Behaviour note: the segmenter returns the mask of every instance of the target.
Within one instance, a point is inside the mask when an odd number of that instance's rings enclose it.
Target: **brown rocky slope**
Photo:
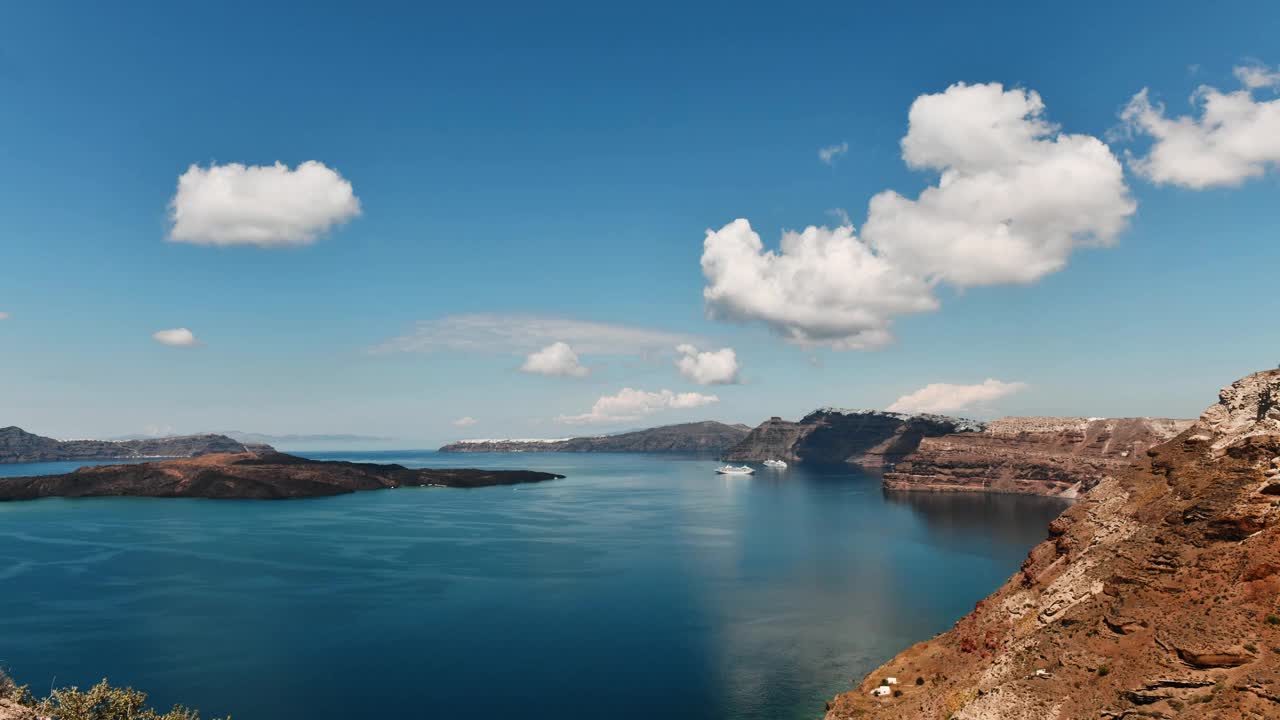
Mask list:
[[[0,479],[0,501],[37,499],[43,497],[98,497],[102,496],[189,497],[220,499],[286,499],[337,495],[365,490],[389,489],[404,486],[441,486],[470,488],[560,479],[563,475],[521,470],[433,469],[411,469],[398,465],[313,460],[271,451],[262,453],[214,454],[194,458],[125,465],[84,467],[68,474]]]
[[[1097,484],[1104,477],[1124,469],[1153,446],[1168,440],[1191,425],[1192,421],[1151,418],[1086,418],[1010,417],[988,422],[982,432],[963,432],[922,439],[917,448],[883,475],[886,490],[976,491],[1052,495],[1075,497]]]
[[[1280,718],[1280,451],[1280,369],[1251,375],[1231,385],[1191,428],[1148,452],[1127,470],[1106,478],[1048,528],[1050,537],[1031,551],[1020,572],[947,632],[907,650],[867,676],[856,690],[839,696],[828,706],[827,720],[902,718],[941,720],[1071,720],[1079,718]],[[884,676],[900,679],[895,692],[881,699],[870,694]]]

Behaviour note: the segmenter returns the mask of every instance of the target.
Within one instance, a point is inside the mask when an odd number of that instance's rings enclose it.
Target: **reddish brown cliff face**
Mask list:
[[[1079,718],[1280,718],[1280,370],[1249,376],[1222,391],[1221,399],[1193,427],[1136,459],[1134,466],[1108,477],[1049,527],[1049,538],[1031,551],[1021,570],[946,633],[912,647],[867,676],[857,688],[830,703],[827,719],[1073,720]],[[879,699],[870,693],[884,676],[899,678],[898,692]]]
[[[989,422],[983,432],[968,432],[925,438],[884,476],[884,487],[889,490],[978,491],[1057,495],[1073,497],[1099,483],[1103,477],[1127,467],[1152,446],[1164,442],[1191,425],[1191,421],[1147,418],[1116,419],[1013,417]]]

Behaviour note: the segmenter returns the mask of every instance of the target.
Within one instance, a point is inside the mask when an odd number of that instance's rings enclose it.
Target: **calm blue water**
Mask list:
[[[824,701],[898,650],[945,629],[1012,573],[1064,504],[1053,499],[922,494],[886,497],[876,479],[852,469],[762,471],[750,479],[714,476],[715,461],[628,455],[448,455],[382,452],[310,454],[422,466],[524,467],[564,473],[569,479],[542,484],[477,490],[407,489],[289,502],[122,499],[60,500],[0,505],[0,663],[32,687],[90,683],[102,677],[147,689],[157,703],[185,702],[213,716],[234,713],[236,720],[351,720],[355,718],[519,717],[525,720],[638,718],[790,720],[820,717]],[[3,475],[64,471],[65,467],[0,465]]]

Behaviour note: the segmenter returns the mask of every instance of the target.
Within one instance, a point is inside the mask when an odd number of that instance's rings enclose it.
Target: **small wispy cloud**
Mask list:
[[[589,412],[577,415],[561,416],[556,419],[560,422],[570,424],[584,424],[634,421],[663,410],[691,409],[719,402],[719,397],[694,392],[678,393],[665,389],[655,392],[642,391],[631,388],[624,388],[616,394],[599,397]]]
[[[6,320],[10,318],[11,317],[10,313],[6,312],[0,311],[0,321]]]
[[[942,383],[934,383],[899,398],[886,409],[892,412],[908,412],[951,413],[981,409],[996,401],[1022,391],[1029,387],[1025,382],[1004,382],[993,379],[987,379],[982,383],[969,385]]]
[[[849,147],[847,142],[840,143],[823,147],[818,150],[818,156],[821,162],[828,165],[834,165],[837,158],[844,155],[848,152]]]
[[[439,319],[419,322],[407,333],[388,340],[370,350],[376,354],[407,352],[420,353],[446,350],[478,352],[527,354],[542,350],[554,343],[566,343],[575,353],[587,355],[657,355],[670,352],[671,348],[681,344],[706,344],[704,339],[690,335],[628,325],[585,321],[561,317],[518,314],[477,313],[447,316]]]
[[[193,347],[201,344],[190,330],[186,328],[177,328],[175,329],[161,330],[152,334],[152,338],[157,342],[164,345],[174,347]]]
[[[453,421],[452,425],[459,427],[468,427],[476,424],[478,421],[474,418],[470,416],[465,416]]]
[[[1273,69],[1261,63],[1254,63],[1235,67],[1232,72],[1245,88],[1251,90],[1280,87],[1280,69]]]

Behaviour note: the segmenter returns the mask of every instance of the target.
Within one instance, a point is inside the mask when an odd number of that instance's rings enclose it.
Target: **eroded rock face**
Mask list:
[[[0,720],[38,720],[35,712],[18,704],[17,702],[9,699],[0,698]]]
[[[944,634],[905,651],[866,677],[859,687],[829,703],[827,719],[1073,720],[1079,718],[1280,718],[1280,506],[1276,497],[1262,492],[1280,472],[1280,426],[1272,412],[1280,385],[1280,370],[1253,374],[1230,386],[1193,426],[1135,460],[1135,464],[1106,478],[1051,525],[1049,538],[1031,551],[1020,572]],[[902,697],[874,698],[868,693],[883,675],[904,678]]]
[[[726,451],[722,458],[731,462],[761,462],[768,459],[827,464],[850,463],[876,468],[892,464],[915,449],[924,438],[954,433],[981,430],[982,424],[966,419],[935,415],[914,415],[877,411],[853,411],[827,408],[813,412],[796,422],[789,422],[775,417],[763,423],[738,444]]]
[[[85,467],[64,475],[0,478],[0,501],[37,499],[43,497],[100,497],[104,496],[185,497],[220,499],[288,499],[337,495],[366,490],[377,490],[408,486],[440,486],[469,488],[543,481],[564,477],[558,474],[518,470],[436,469],[410,469],[399,465],[313,460],[271,451],[259,453],[215,454],[196,458],[124,465]]]
[[[884,485],[887,490],[973,491],[1075,496],[1093,487],[1105,477],[1130,465],[1152,446],[1163,442],[1189,427],[1192,421],[1149,418],[1100,419],[1080,418],[1010,417],[988,422],[983,432],[967,432],[927,438],[884,475]]]

